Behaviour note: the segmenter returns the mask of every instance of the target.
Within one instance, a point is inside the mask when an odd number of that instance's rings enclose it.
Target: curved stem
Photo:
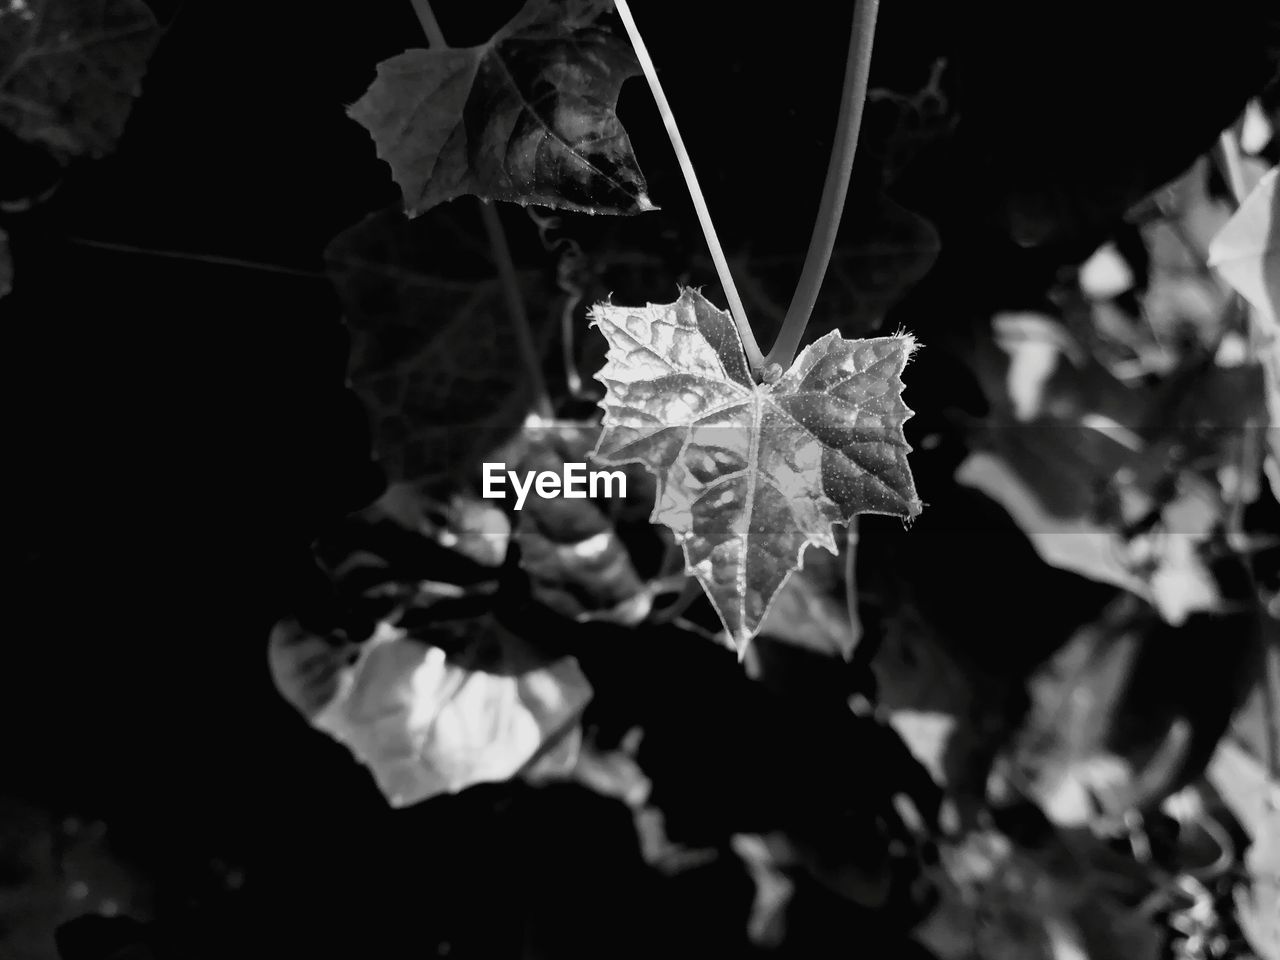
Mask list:
[[[879,0],[855,0],[844,85],[836,132],[817,219],[799,281],[781,330],[767,357],[768,361],[788,368],[794,358],[809,320],[831,257],[845,202],[865,104]]]
[[[432,48],[442,49],[448,46],[431,6],[430,0],[411,0],[413,8],[427,37]]]
[[[534,412],[544,420],[554,419],[554,412],[542,370],[541,362],[518,283],[515,267],[502,223],[495,206],[477,197],[490,247],[502,286],[508,316],[514,333],[517,346],[532,389]],[[436,18],[429,0],[410,0],[432,49],[446,49],[448,45]]]
[[[516,344],[530,381],[535,413],[544,420],[554,419],[554,413],[542,369],[541,359],[537,349],[519,286],[514,263],[498,212],[493,204],[478,199],[485,228],[498,270],[507,310],[515,336]]]
[[[615,0],[615,7],[623,23],[659,110],[699,219],[713,262],[722,285],[750,367],[758,378],[762,377],[765,361],[749,324],[703,196],[690,158],[646,47],[640,34],[626,0]]]

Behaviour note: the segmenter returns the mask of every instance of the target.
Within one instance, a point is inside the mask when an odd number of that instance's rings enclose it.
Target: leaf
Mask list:
[[[1255,308],[1255,325],[1261,342],[1258,355],[1266,375],[1266,401],[1270,427],[1267,431],[1267,473],[1274,495],[1280,499],[1280,193],[1276,190],[1280,167],[1270,170],[1244,200],[1239,209],[1212,241],[1209,248],[1209,264]]]
[[[843,570],[835,558],[819,554],[807,559],[804,569],[792,576],[778,593],[760,628],[761,634],[822,654],[848,660],[858,643],[845,602],[836,598],[836,591],[844,593]]]
[[[1279,168],[1273,168],[1262,179],[1256,187],[1245,199],[1236,213],[1213,239],[1209,249],[1209,262],[1250,304],[1270,318],[1273,325],[1280,316],[1280,235],[1280,195],[1276,189]]]
[[[1145,895],[1154,889],[1148,881],[1127,875],[1128,863],[1116,857],[1091,836],[1076,837],[1066,833],[1050,837],[1046,846],[1015,845],[1008,836],[989,829],[972,831],[940,846],[940,866],[928,868],[940,895],[936,913],[917,929],[917,936],[942,958],[971,958],[1023,960],[1075,957],[1099,960],[1155,960],[1161,955],[1162,937],[1151,918],[1131,905],[1141,897],[1124,897],[1134,885]]]
[[[489,615],[457,621],[444,621],[411,632],[383,620],[354,663],[339,672],[336,693],[310,721],[350,748],[355,757],[368,766],[390,804],[399,808],[476,784],[510,779],[575,729],[577,719],[591,697],[591,687],[572,657],[547,660]],[[577,756],[560,758],[570,768]]]
[[[628,138],[614,110],[623,82],[640,71],[628,44],[595,23],[612,5],[601,0],[531,0],[485,44],[469,48],[407,51],[380,64],[375,81],[348,113],[372,133],[379,157],[387,161],[402,192],[406,212],[413,217],[462,194],[590,213],[631,214],[654,210]]]
[[[1206,771],[1207,778],[1249,836],[1251,841],[1245,859],[1249,883],[1240,885],[1235,892],[1237,915],[1243,930],[1261,960],[1280,960],[1280,786],[1271,781],[1263,764],[1231,737],[1225,737],[1218,745]]]
[[[851,342],[832,332],[803,350],[787,373],[767,385],[753,382],[733,319],[688,287],[675,303],[638,308],[596,304],[590,316],[609,342],[608,360],[596,377],[605,385],[603,432],[592,456],[602,464],[642,463],[655,475],[658,486],[652,520],[671,527],[684,551],[687,568],[703,586],[740,655],[761,624],[775,596],[802,561],[804,548],[813,543],[837,553],[831,525],[865,512],[912,518],[922,510],[907,461],[908,447],[901,426],[912,414],[902,400],[900,375],[916,343],[908,334]]]
[[[575,736],[577,719],[591,697],[591,688],[573,657],[545,658],[491,616],[432,622],[409,630],[384,619],[350,662],[349,651],[286,621],[270,639],[274,678],[282,694],[317,727],[344,744],[368,768],[392,806],[405,806],[484,782],[508,780],[548,754],[566,771],[576,762],[576,749],[558,750],[566,738]],[[539,776],[549,776],[544,764],[538,763]]]
[[[458,224],[455,210],[440,210],[431,217],[411,222],[395,210],[375,213],[333,239],[325,253],[329,274],[343,304],[352,339],[347,377],[370,413],[375,457],[383,464],[390,480],[450,483],[478,480],[481,458],[517,433],[533,400],[530,385],[521,378],[522,363],[506,311],[502,288],[484,254],[472,251],[470,233]],[[552,291],[536,272],[517,276],[532,324],[543,333]]]
[[[900,205],[881,192],[876,194],[859,207],[863,215],[843,219],[819,299],[805,334],[809,340],[836,329],[847,335],[862,335],[877,329],[890,309],[932,269],[941,247],[938,233],[932,222]],[[801,271],[803,257],[798,253],[747,249],[735,257],[741,268],[735,271],[749,315],[760,318],[762,334],[770,321],[779,327]],[[694,259],[693,268],[711,268],[711,263]]]
[[[1009,357],[997,362],[995,348],[980,347],[974,363],[993,412],[973,438],[973,450],[954,475],[959,483],[980,491],[1005,508],[1047,564],[1137,593],[1155,605],[1170,623],[1181,623],[1191,611],[1218,609],[1218,589],[1198,551],[1223,508],[1219,491],[1191,470],[1173,478],[1167,491],[1169,445],[1192,444],[1191,432],[1204,425],[1218,439],[1239,411],[1220,411],[1207,402],[1232,377],[1212,366],[1179,391],[1200,401],[1188,414],[1168,415],[1155,391],[1126,386],[1080,346],[1056,320],[1036,314],[1000,314],[994,320],[995,341]],[[1157,529],[1145,529],[1140,522],[1149,517]]]
[[[160,37],[160,28],[147,5],[138,0],[13,0],[0,7],[0,121],[23,140],[44,145],[60,157],[102,156],[112,151],[121,135],[149,58]]]

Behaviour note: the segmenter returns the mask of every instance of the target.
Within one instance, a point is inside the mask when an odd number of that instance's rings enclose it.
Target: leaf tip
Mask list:
[[[905,327],[900,326],[892,335],[893,339],[898,339],[904,341],[904,363],[910,360],[917,351],[922,348],[923,344],[910,332],[905,329]]]

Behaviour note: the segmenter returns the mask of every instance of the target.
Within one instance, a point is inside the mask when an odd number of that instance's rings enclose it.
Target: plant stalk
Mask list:
[[[798,285],[778,336],[766,360],[787,369],[793,361],[815,305],[833,250],[846,198],[865,105],[879,0],[855,0],[843,90],[836,131],[817,218]]]
[[[532,330],[520,291],[515,267],[502,223],[494,204],[476,198],[503,290],[507,312],[515,337],[517,347],[532,389],[534,413],[544,420],[554,420],[554,412]],[[446,49],[448,45],[436,18],[429,0],[411,0],[413,8],[432,49]]]
[[[743,305],[732,277],[692,164],[669,103],[661,86],[655,67],[637,27],[626,0],[615,0],[615,7],[624,25],[660,113],[691,197],[718,276],[720,280],[748,362],[757,379],[762,378],[766,362],[748,322]]]

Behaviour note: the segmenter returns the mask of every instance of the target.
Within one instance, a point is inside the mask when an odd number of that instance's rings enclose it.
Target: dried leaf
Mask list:
[[[477,481],[481,458],[518,433],[533,400],[530,385],[519,375],[523,368],[507,314],[502,289],[483,253],[469,251],[470,235],[447,210],[411,223],[395,210],[376,213],[336,237],[325,251],[330,277],[342,301],[352,338],[348,378],[370,413],[375,455],[393,481]],[[518,280],[531,320],[545,319],[553,291],[539,274],[521,273]]]
[[[902,401],[900,375],[915,344],[908,334],[851,342],[833,332],[803,350],[790,369],[770,384],[755,384],[731,317],[687,287],[675,303],[638,308],[596,304],[591,316],[610,344],[607,363],[596,378],[606,385],[604,428],[593,458],[604,464],[643,463],[658,479],[653,521],[670,526],[683,548],[688,569],[702,583],[740,655],[759,628],[773,600],[812,543],[838,552],[831,526],[864,512],[912,518],[922,510],[906,458],[909,448],[901,429],[911,412]]]
[[[645,181],[614,107],[624,81],[639,71],[630,47],[595,21],[612,6],[600,0],[532,0],[485,44],[468,48],[407,51],[380,64],[375,82],[348,113],[372,133],[379,157],[387,161],[402,192],[406,212],[413,217],[462,194],[590,213],[632,214],[656,209],[647,197]]]
[[[100,157],[112,151],[121,135],[150,56],[160,37],[160,29],[149,7],[140,0],[14,0],[0,7],[0,122],[26,141],[42,144],[61,157],[87,156]]]

